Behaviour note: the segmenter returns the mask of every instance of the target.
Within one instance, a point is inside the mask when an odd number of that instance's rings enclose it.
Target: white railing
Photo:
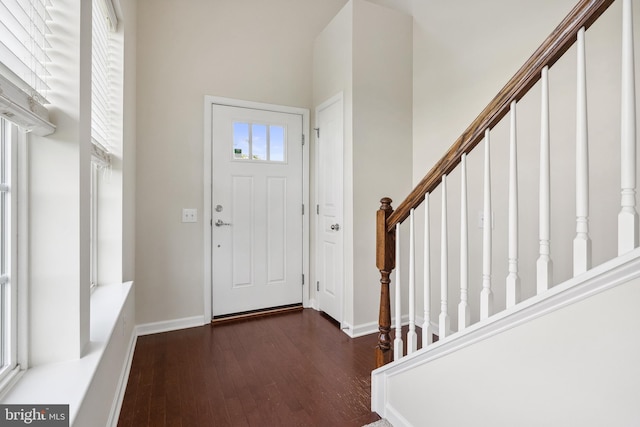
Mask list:
[[[538,75],[540,92],[540,118],[537,237],[538,259],[519,260],[521,246],[531,243],[520,236],[523,194],[518,191],[521,184],[518,160],[519,145],[517,111],[523,95],[514,96],[508,102],[508,143],[499,145],[494,133],[501,120],[474,131],[483,133],[484,151],[477,175],[482,177],[482,207],[478,219],[482,226],[481,241],[471,241],[469,208],[470,184],[476,184],[468,181],[469,155],[475,144],[458,149],[458,162],[451,167],[440,166],[439,184],[434,184],[426,177],[421,184],[425,190],[422,200],[412,192],[410,209],[387,217],[386,227],[395,234],[395,278],[391,284],[395,289],[394,313],[395,323],[394,360],[419,350],[417,325],[421,325],[421,348],[429,346],[435,333],[440,341],[453,335],[449,310],[452,294],[458,295],[456,331],[460,331],[471,325],[472,314],[480,321],[490,320],[495,308],[494,293],[500,285],[505,308],[510,309],[522,301],[522,286],[525,281],[539,296],[554,286],[552,247],[552,184],[552,150],[555,144],[566,144],[566,141],[552,141],[549,71],[556,59],[541,67]],[[602,186],[590,186],[590,176],[597,184],[602,172],[590,169],[589,144],[588,90],[585,25],[576,31],[576,49],[575,158],[575,186],[568,197],[575,197],[575,234],[572,247],[573,278],[583,274],[592,268],[592,236],[590,232],[590,207],[599,207]],[[632,0],[622,0],[622,79],[621,83],[620,138],[621,206],[617,219],[617,256],[623,255],[638,247],[638,216],[636,208],[636,133],[635,84]],[[500,172],[505,169],[508,181],[506,196],[506,240],[497,241],[493,228],[496,205],[492,197],[496,172],[492,168],[493,151],[503,150],[508,152],[506,165],[499,165]],[[446,183],[453,174],[460,179],[459,218],[459,246],[455,247],[459,252],[452,257],[449,238],[453,215],[448,206],[452,194]],[[430,200],[438,190],[441,194],[440,224],[433,224]],[[470,276],[470,258],[476,260],[480,254],[471,248],[481,248],[481,266],[478,277]],[[438,260],[439,256],[439,314],[435,316],[433,308],[438,291],[432,287]],[[523,277],[519,267],[524,262],[534,265],[535,277]],[[503,280],[492,274],[493,266],[505,262],[507,275]],[[408,330],[405,347],[402,337],[403,306],[408,316]],[[459,264],[459,279],[450,280],[449,273],[456,257]],[[432,236],[440,228],[439,250],[432,251]],[[419,304],[417,296],[422,291],[422,324],[416,315]],[[424,218],[422,234],[417,230],[416,221],[419,212]],[[497,247],[506,253],[506,260],[496,259],[494,255]],[[409,300],[404,300],[401,290],[405,287],[405,281]],[[420,258],[417,248],[422,250],[422,261],[416,264],[416,258]],[[421,280],[415,280],[419,269],[423,272]],[[560,176],[565,181],[569,181],[569,173]],[[407,260],[401,259],[400,253],[409,255]],[[571,165],[564,165],[568,172]]]

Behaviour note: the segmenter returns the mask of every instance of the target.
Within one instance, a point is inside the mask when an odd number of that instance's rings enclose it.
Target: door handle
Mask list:
[[[224,222],[223,221],[219,219],[214,223],[216,227],[225,226],[230,226],[233,224]]]
[[[340,225],[336,223],[337,224],[333,224],[330,226],[331,230],[338,231],[340,229]]]

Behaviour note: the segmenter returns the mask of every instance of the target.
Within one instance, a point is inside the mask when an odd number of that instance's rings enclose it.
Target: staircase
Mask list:
[[[372,409],[396,426],[441,426],[640,425],[640,408],[634,401],[640,394],[640,342],[636,337],[640,322],[636,306],[640,298],[640,256],[636,202],[636,104],[632,0],[599,0],[581,0],[406,198],[394,211],[390,198],[383,198],[377,214],[377,241],[376,262],[381,274],[379,341],[375,352],[378,369],[372,372]],[[620,80],[599,82],[599,64],[614,64],[597,53],[616,51]],[[602,30],[587,32],[605,13],[618,13],[615,34]],[[562,83],[562,68],[553,65],[573,62],[571,89]],[[609,99],[612,92],[617,93],[615,106]],[[403,337],[401,325],[409,325]]]

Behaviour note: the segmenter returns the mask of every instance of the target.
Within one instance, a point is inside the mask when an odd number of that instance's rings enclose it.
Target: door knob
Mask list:
[[[232,224],[230,223],[226,223],[219,219],[214,223],[216,227],[225,226],[229,226]]]
[[[337,224],[333,224],[330,226],[331,230],[338,231],[340,229],[340,225],[336,223]]]

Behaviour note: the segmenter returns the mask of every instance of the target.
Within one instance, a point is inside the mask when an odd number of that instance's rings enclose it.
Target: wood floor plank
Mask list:
[[[374,366],[374,349],[377,339],[376,334],[351,340],[330,320],[314,310],[306,309],[299,312],[151,335],[138,338],[118,426],[126,427],[273,426],[354,426],[358,427],[379,419],[378,415],[370,412],[370,373]]]

